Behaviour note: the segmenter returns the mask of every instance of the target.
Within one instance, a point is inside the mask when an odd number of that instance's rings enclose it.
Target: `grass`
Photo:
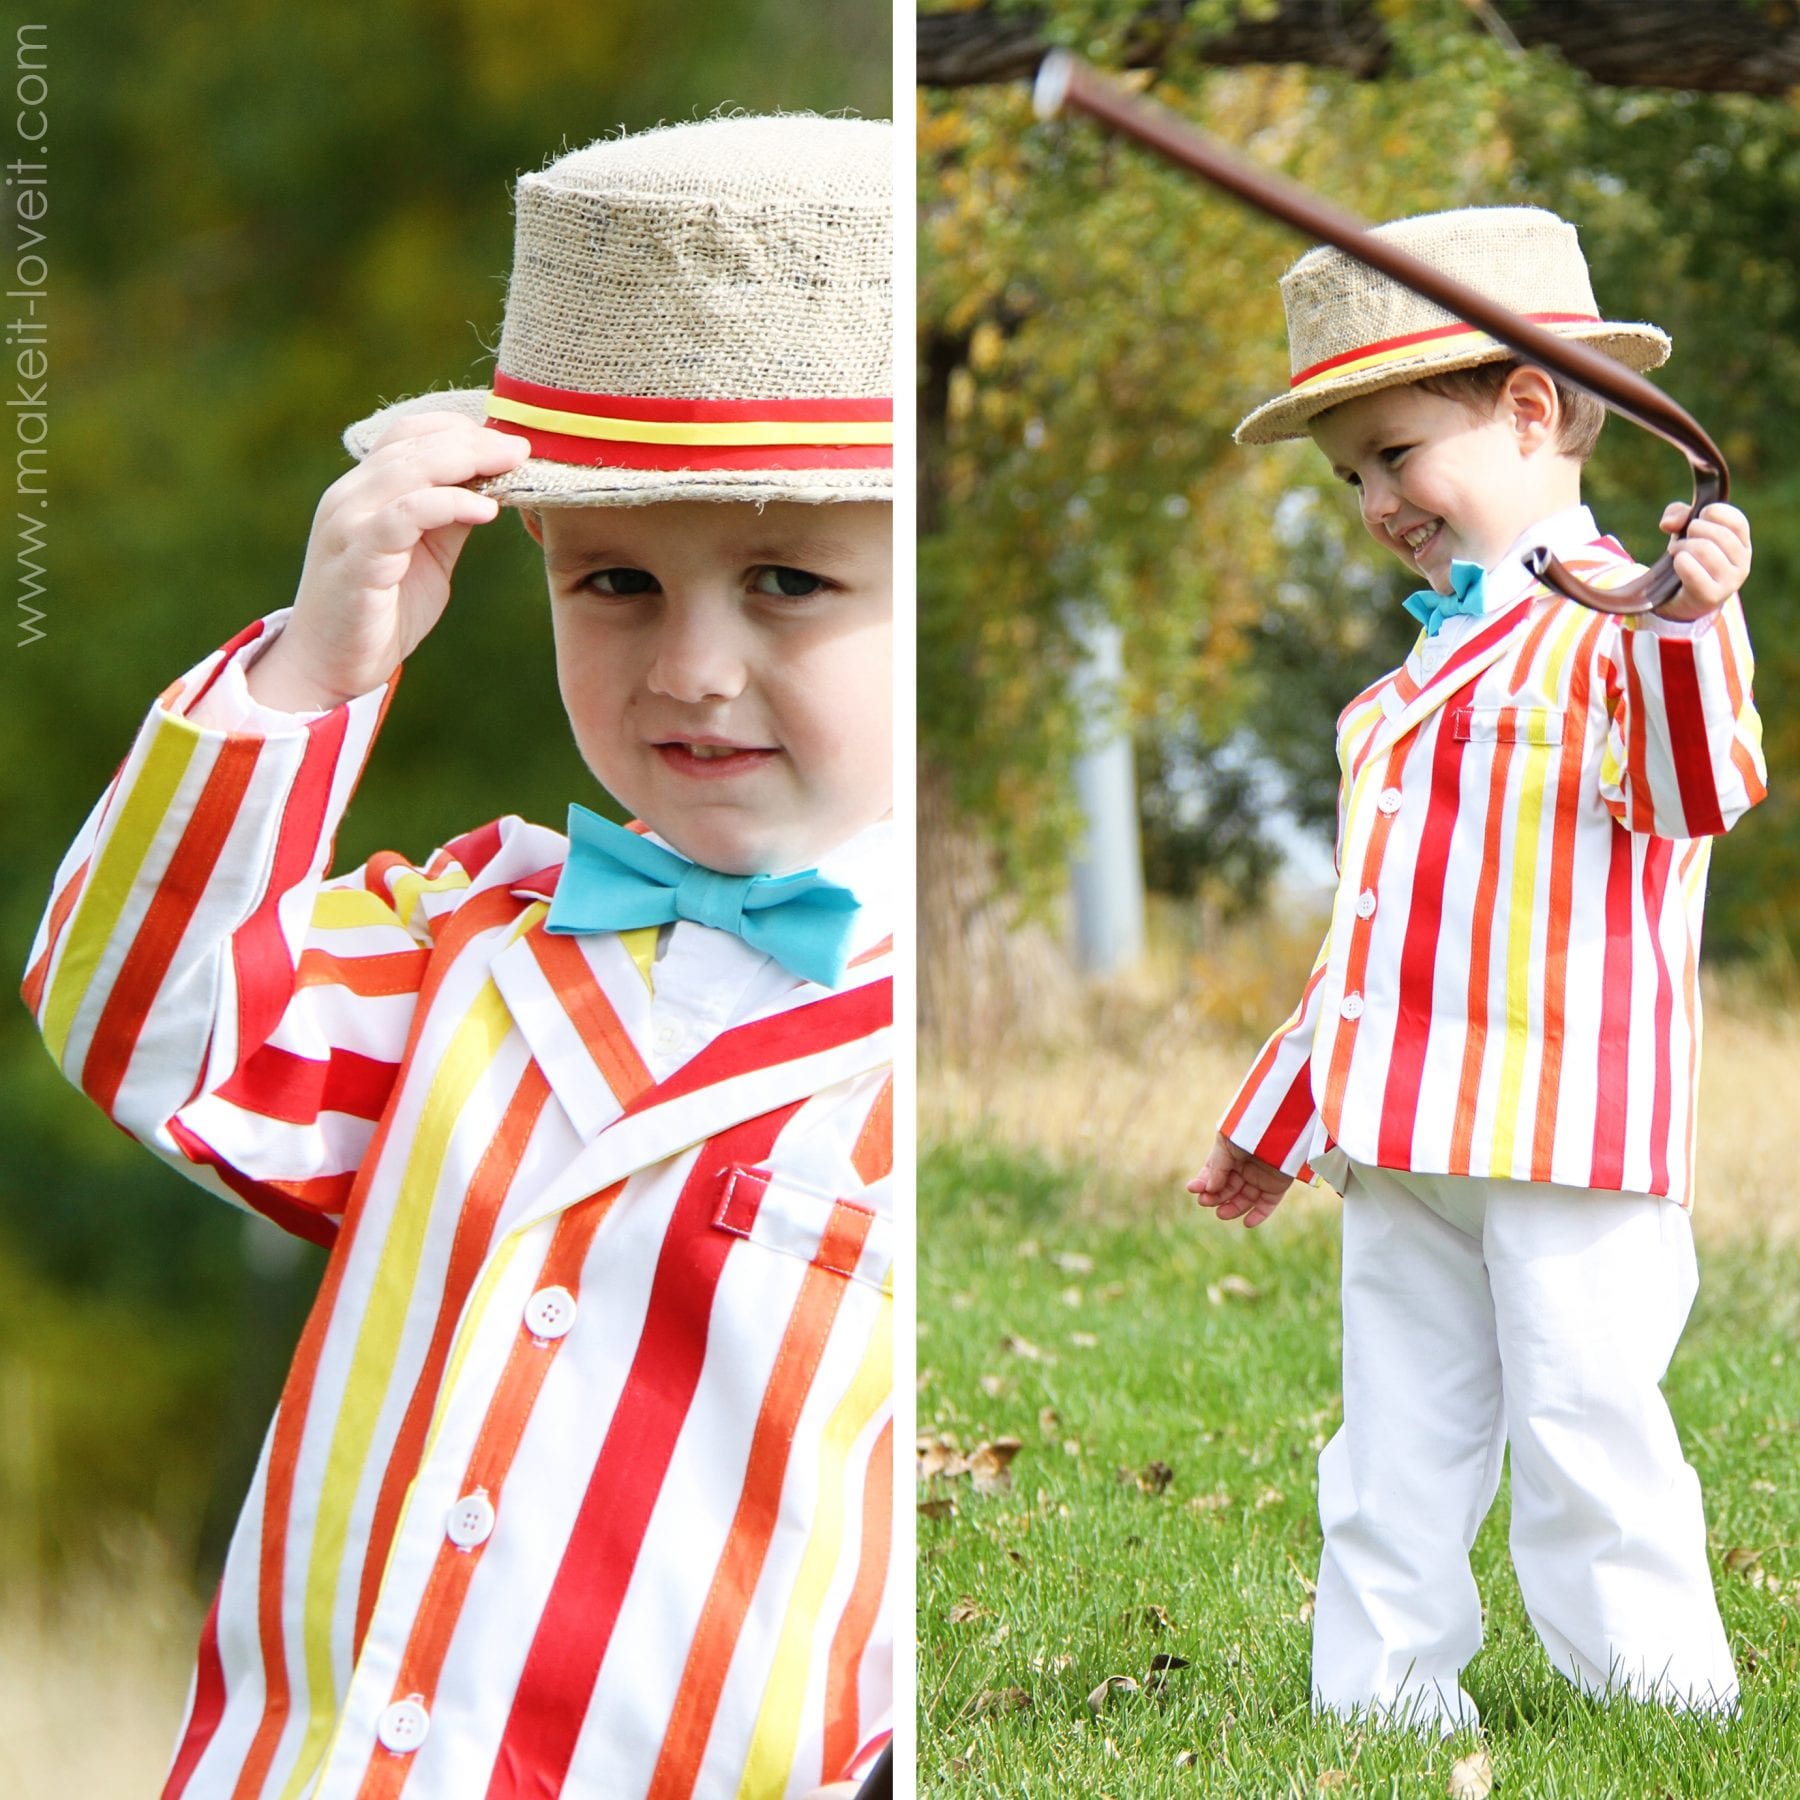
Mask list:
[[[1318,1202],[1287,1209],[1257,1235],[1222,1226],[1143,1192],[1118,1166],[1041,1159],[1004,1144],[965,1138],[921,1159],[919,1426],[922,1443],[953,1438],[962,1451],[1016,1437],[1007,1487],[982,1494],[971,1476],[936,1477],[921,1490],[919,1577],[920,1795],[1444,1796],[1454,1762],[1478,1748],[1468,1732],[1444,1745],[1312,1719],[1308,1709],[1309,1585],[1318,1557],[1313,1460],[1339,1416],[1336,1222]],[[1557,1796],[1770,1795],[1800,1758],[1800,1254],[1739,1232],[1705,1254],[1701,1297],[1666,1386],[1705,1491],[1722,1609],[1745,1684],[1741,1716],[1724,1729],[1648,1707],[1599,1708],[1550,1671],[1526,1619],[1507,1559],[1505,1489],[1475,1548],[1476,1573],[1487,1607],[1487,1645],[1468,1671],[1501,1795]]]

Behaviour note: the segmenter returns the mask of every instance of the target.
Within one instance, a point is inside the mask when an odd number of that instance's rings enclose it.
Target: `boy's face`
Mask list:
[[[1358,489],[1364,525],[1375,541],[1420,574],[1438,593],[1449,593],[1452,559],[1492,566],[1529,525],[1579,496],[1579,468],[1554,450],[1554,407],[1547,421],[1527,402],[1523,416],[1510,384],[1489,416],[1462,402],[1402,385],[1343,403],[1313,421],[1310,432],[1339,477]]]
[[[690,859],[729,874],[773,873],[802,868],[891,811],[891,508],[884,502],[831,504],[674,502],[640,507],[553,509],[522,516],[546,553],[560,689],[579,749],[592,772],[619,802]]]

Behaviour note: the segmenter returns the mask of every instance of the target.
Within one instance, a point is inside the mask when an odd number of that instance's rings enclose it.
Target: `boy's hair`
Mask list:
[[[1510,358],[1430,375],[1408,384],[1419,390],[1455,401],[1484,414],[1491,413],[1509,376],[1525,364],[1518,358]],[[1584,464],[1591,457],[1608,412],[1602,401],[1546,370],[1559,400],[1560,416],[1555,445],[1558,452]]]

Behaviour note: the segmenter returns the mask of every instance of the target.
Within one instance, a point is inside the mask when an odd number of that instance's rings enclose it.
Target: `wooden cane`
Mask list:
[[[1287,224],[1368,264],[1537,364],[1592,394],[1605,405],[1680,449],[1692,467],[1695,491],[1689,518],[1728,494],[1729,478],[1723,455],[1691,415],[1642,376],[1584,343],[1559,337],[1370,232],[1362,220],[1227,151],[1169,111],[1131,94],[1067,51],[1054,51],[1041,65],[1033,93],[1037,116],[1048,120],[1066,108],[1082,112]],[[1541,545],[1524,553],[1526,570],[1563,595],[1597,611],[1623,615],[1650,612],[1675,598],[1681,587],[1670,550],[1629,584],[1598,590],[1574,575]]]
[[[893,1790],[892,1761],[892,1746],[891,1739],[867,1777],[857,1790],[856,1800],[892,1800]]]

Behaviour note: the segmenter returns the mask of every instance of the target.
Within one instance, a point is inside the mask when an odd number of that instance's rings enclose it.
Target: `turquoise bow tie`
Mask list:
[[[1450,572],[1453,594],[1445,597],[1429,589],[1416,592],[1403,601],[1404,608],[1424,625],[1428,637],[1436,637],[1446,617],[1460,615],[1479,616],[1484,610],[1483,582],[1484,572],[1481,566],[1472,562],[1452,560]]]
[[[850,890],[809,871],[780,876],[729,876],[700,866],[573,803],[569,812],[570,852],[544,925],[547,930],[569,934],[605,930],[621,931],[687,920],[730,932],[802,978],[835,988],[842,979],[859,901]]]

